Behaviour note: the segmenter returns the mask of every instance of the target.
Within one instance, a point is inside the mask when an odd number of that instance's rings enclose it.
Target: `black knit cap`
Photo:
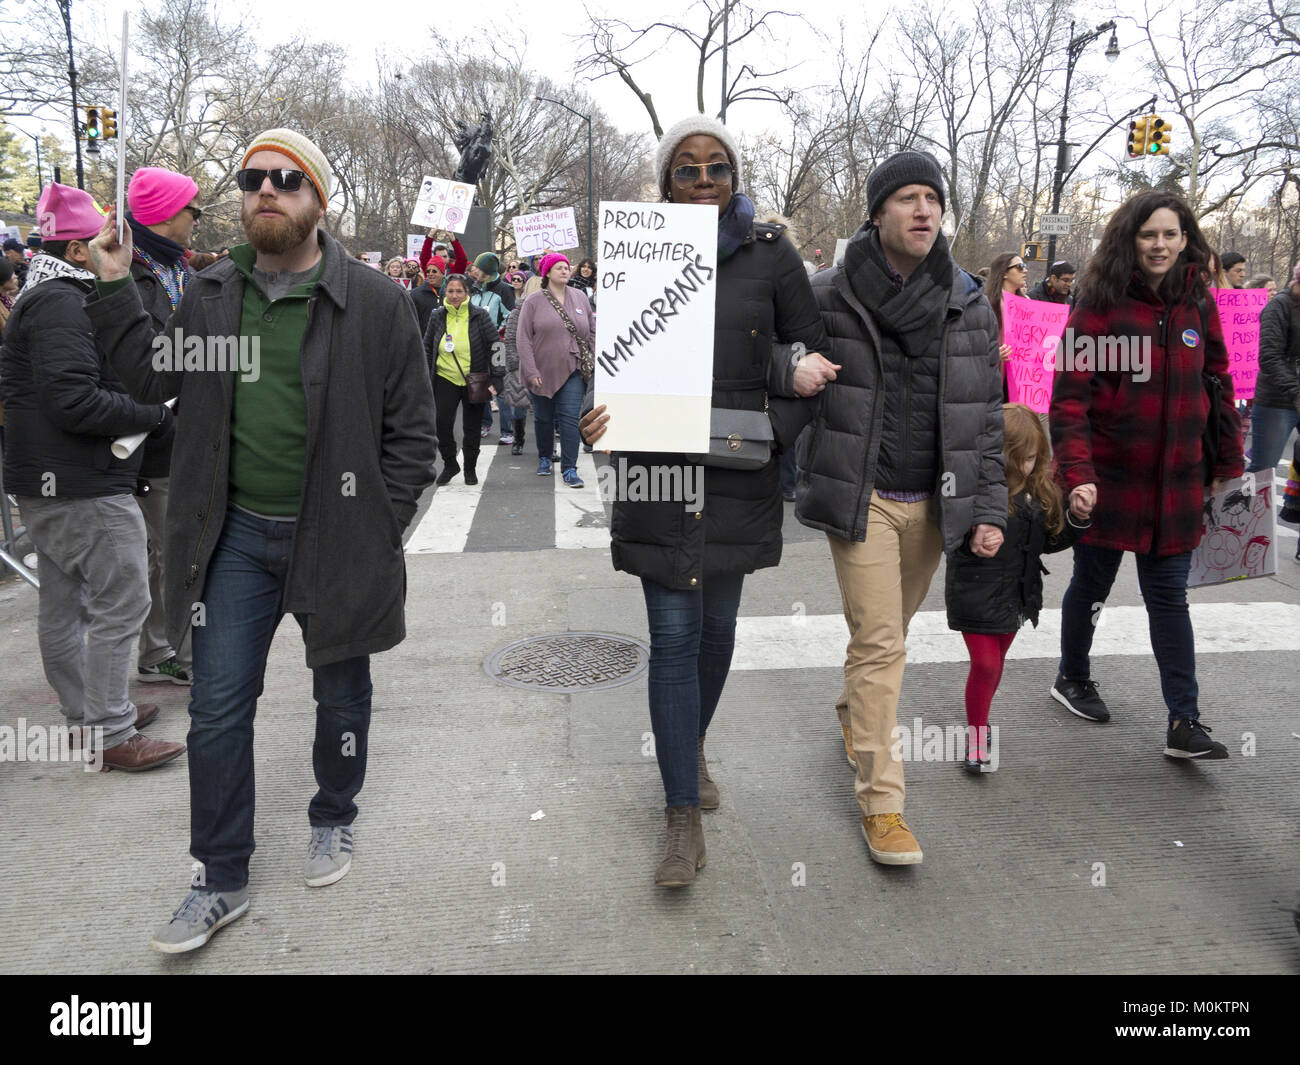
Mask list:
[[[913,184],[927,185],[936,191],[942,209],[946,209],[942,169],[937,161],[929,152],[903,151],[892,156],[874,170],[869,177],[867,188],[869,202],[868,219],[873,218],[890,195],[903,187]]]

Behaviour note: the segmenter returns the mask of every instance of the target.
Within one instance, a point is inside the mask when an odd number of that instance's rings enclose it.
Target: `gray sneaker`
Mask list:
[[[159,929],[151,941],[153,949],[166,953],[180,953],[194,950],[204,945],[218,929],[244,915],[249,909],[248,891],[246,887],[237,891],[223,892],[192,890],[174,912],[170,921]]]
[[[328,886],[340,880],[349,872],[353,847],[353,828],[349,826],[313,827],[304,874],[307,885],[314,887]]]

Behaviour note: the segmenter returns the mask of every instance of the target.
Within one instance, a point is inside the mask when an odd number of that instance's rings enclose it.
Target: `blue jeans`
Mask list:
[[[561,444],[561,470],[576,469],[578,450],[580,442],[578,422],[585,386],[580,372],[575,370],[552,398],[530,392],[534,411],[534,432],[539,458],[550,459],[553,453],[554,435],[557,425]]]
[[[734,647],[736,621],[745,575],[738,573],[709,577],[700,588],[678,591],[642,577],[651,641],[649,668],[649,703],[657,757],[668,806],[698,806],[697,741],[707,732],[728,675]]]
[[[498,405],[501,422],[501,434],[514,434],[514,420],[526,418],[527,408],[516,408],[509,405],[498,395]]]
[[[1300,427],[1300,414],[1296,410],[1265,407],[1255,404],[1253,408],[1251,457],[1246,472],[1255,472],[1274,469],[1280,460],[1284,446],[1293,429]]]
[[[295,523],[265,520],[231,508],[228,513],[207,572],[202,601],[206,617],[192,629],[193,668],[188,745],[191,804],[191,856],[204,864],[204,884],[212,890],[235,890],[247,884],[249,860],[254,850],[254,804],[253,723],[271,641],[283,614],[282,603],[290,564]],[[350,825],[358,814],[354,800],[364,783],[372,692],[368,655],[313,669],[313,694],[317,705],[312,764],[318,789],[308,808],[312,827]],[[311,615],[294,615],[305,635],[311,625]]]
[[[1162,692],[1171,722],[1180,717],[1196,720],[1198,716],[1198,686],[1195,673],[1194,635],[1188,609],[1186,591],[1192,553],[1188,552],[1161,558],[1135,554],[1140,589],[1148,615],[1150,637],[1160,675]],[[1089,656],[1099,609],[1109,594],[1124,554],[1121,550],[1075,544],[1073,577],[1063,599],[1060,674],[1068,680],[1090,679]]]

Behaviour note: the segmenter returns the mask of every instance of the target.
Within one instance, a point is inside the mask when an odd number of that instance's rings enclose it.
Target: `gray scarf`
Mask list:
[[[953,280],[953,265],[946,237],[940,232],[926,259],[900,288],[896,279],[898,275],[886,261],[877,229],[868,222],[846,248],[843,267],[850,286],[857,297],[872,312],[881,328],[897,339],[904,354],[910,357],[922,356],[942,329]]]

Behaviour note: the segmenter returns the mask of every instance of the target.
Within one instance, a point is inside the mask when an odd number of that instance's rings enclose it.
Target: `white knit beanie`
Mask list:
[[[249,158],[258,151],[267,150],[286,155],[300,166],[317,190],[322,206],[326,206],[332,193],[333,174],[324,154],[310,139],[295,131],[283,128],[267,130],[255,138],[244,154],[240,167],[246,167]]]
[[[735,194],[743,191],[740,151],[726,125],[701,113],[681,120],[664,132],[656,151],[655,166],[659,190],[666,199],[670,199],[670,172],[672,161],[681,143],[689,137],[702,134],[716,138],[725,148],[734,171],[732,190]]]

